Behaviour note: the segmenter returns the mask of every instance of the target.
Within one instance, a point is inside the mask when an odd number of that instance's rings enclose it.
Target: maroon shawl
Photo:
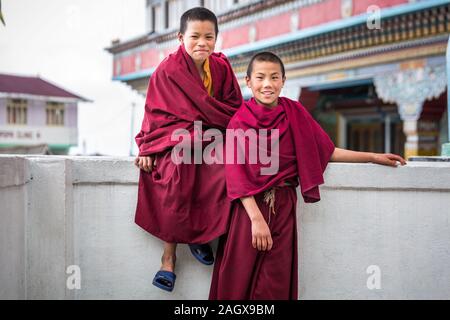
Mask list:
[[[184,129],[193,132],[193,121],[202,121],[204,127],[209,127],[221,129],[225,129],[230,119],[242,103],[242,98],[239,85],[235,77],[230,64],[225,56],[220,53],[213,53],[209,58],[213,87],[214,97],[210,96],[205,88],[193,61],[185,50],[184,46],[180,45],[177,51],[162,61],[151,77],[148,87],[145,108],[145,113],[141,130],[135,138],[141,156],[149,155],[163,151],[176,145],[178,141],[171,141],[170,137],[175,130]]]
[[[244,130],[253,129],[279,129],[279,172],[273,175],[261,175],[260,169],[270,165],[248,164],[248,156],[246,153],[246,164],[226,164],[227,191],[230,198],[234,199],[257,194],[297,175],[300,181],[301,192],[305,202],[315,202],[320,200],[319,185],[324,183],[323,174],[334,150],[334,145],[329,137],[303,106],[300,103],[280,96],[277,107],[271,108],[259,105],[253,98],[244,104],[230,121],[228,128],[233,129],[240,128]],[[237,153],[237,145],[233,151]]]
[[[195,121],[202,121],[203,130],[214,128],[224,131],[230,119],[241,105],[243,101],[238,83],[228,61],[224,55],[213,53],[209,58],[213,89],[213,97],[209,96],[207,91],[192,60],[181,44],[177,52],[165,59],[156,70],[150,79],[145,107],[145,114],[140,132],[136,137],[136,142],[140,149],[139,156],[153,155],[157,161],[155,169],[150,173],[140,170],[138,197],[136,209],[135,222],[145,230],[164,241],[182,243],[206,243],[226,232],[229,220],[231,203],[226,192],[224,164],[175,164],[171,158],[171,148],[179,142],[171,140],[171,135],[178,129],[186,129],[193,135]]]

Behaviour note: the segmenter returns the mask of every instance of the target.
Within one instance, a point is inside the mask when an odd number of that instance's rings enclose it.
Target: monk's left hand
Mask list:
[[[374,152],[373,157],[371,162],[382,165],[397,167],[399,161],[402,166],[406,164],[406,161],[400,156],[395,154],[387,153],[375,153]]]

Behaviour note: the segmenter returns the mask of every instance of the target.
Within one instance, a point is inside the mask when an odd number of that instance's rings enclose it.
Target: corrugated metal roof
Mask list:
[[[49,82],[38,77],[20,76],[16,75],[0,74],[0,92],[4,93],[8,93],[27,94],[41,96],[57,97],[70,98],[77,99],[83,101],[89,101],[89,100],[68,91]]]

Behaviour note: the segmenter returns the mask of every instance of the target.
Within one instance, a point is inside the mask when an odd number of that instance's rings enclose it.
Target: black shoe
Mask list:
[[[210,245],[208,244],[189,244],[189,249],[190,247],[191,252],[197,260],[206,265],[210,265],[214,263],[214,257],[212,249]]]

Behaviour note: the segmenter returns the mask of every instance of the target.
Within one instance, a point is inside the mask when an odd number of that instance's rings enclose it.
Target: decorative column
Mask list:
[[[445,156],[450,157],[450,107],[449,109],[450,103],[450,90],[447,89],[447,112],[446,110],[447,116],[447,141],[444,141],[446,142],[442,144],[441,152],[441,156]],[[450,84],[450,36],[447,44],[446,59],[447,83]]]
[[[400,116],[403,121],[403,130],[406,136],[405,150],[404,153],[405,158],[420,155],[420,151],[421,137],[419,127],[419,120],[422,110],[424,102],[438,97],[445,91],[447,82],[446,81],[445,66],[424,66],[423,64],[415,68],[408,68],[389,74],[378,75],[374,79],[374,83],[378,97],[387,103],[393,103],[397,104]]]
[[[385,137],[384,150],[385,153],[390,153],[391,151],[391,119],[389,115],[385,115],[384,119],[385,127],[384,133]]]
[[[345,116],[341,113],[336,111],[337,115],[337,142],[337,147],[345,149],[347,149],[347,120]]]

